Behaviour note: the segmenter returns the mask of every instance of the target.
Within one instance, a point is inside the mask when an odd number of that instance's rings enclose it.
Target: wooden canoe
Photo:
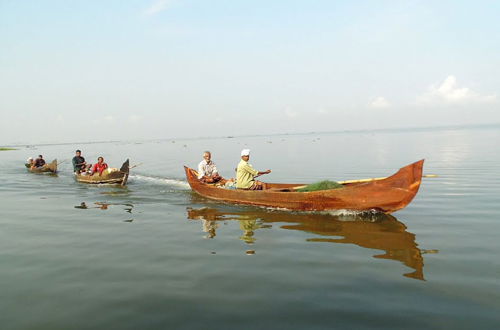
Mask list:
[[[109,168],[104,171],[100,176],[99,173],[95,173],[92,175],[84,175],[75,173],[75,177],[78,182],[86,183],[91,184],[119,184],[125,186],[127,182],[129,175],[130,168],[129,167],[129,160],[127,159],[122,165],[120,169],[113,168]]]
[[[374,210],[389,214],[405,207],[410,203],[417,193],[421,183],[424,159],[403,167],[390,177],[365,182],[358,182],[346,183],[342,188],[330,190],[307,192],[297,192],[293,189],[304,184],[289,184],[267,183],[269,189],[261,191],[255,191],[235,189],[228,189],[200,182],[197,178],[197,172],[191,168],[185,167],[187,180],[193,191],[204,197],[225,202],[304,211],[320,211],[343,210],[367,211]]]
[[[57,171],[57,158],[50,163],[47,163],[41,167],[35,168],[31,168],[31,165],[26,163],[25,165],[29,172],[36,173],[56,173]]]

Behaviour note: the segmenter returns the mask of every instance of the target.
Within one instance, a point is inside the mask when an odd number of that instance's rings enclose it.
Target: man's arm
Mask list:
[[[271,170],[270,169],[262,172],[260,170],[256,176],[259,176],[271,173]]]
[[[248,163],[244,165],[242,169],[247,172],[254,176],[258,176],[259,175],[259,171],[255,170],[252,166],[251,167]]]

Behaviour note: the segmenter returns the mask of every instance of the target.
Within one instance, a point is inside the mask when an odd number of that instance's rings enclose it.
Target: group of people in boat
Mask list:
[[[241,152],[241,159],[236,169],[236,179],[232,179],[226,180],[222,178],[218,172],[216,165],[212,160],[210,151],[205,151],[203,154],[203,159],[198,166],[198,178],[201,182],[208,183],[218,183],[226,185],[234,186],[238,189],[251,190],[264,190],[267,188],[265,183],[255,180],[255,178],[262,175],[271,173],[271,170],[259,171],[253,168],[251,164],[248,163],[250,158],[250,149],[243,149]]]
[[[40,168],[44,166],[46,163],[42,155],[40,155],[35,159],[34,159],[31,157],[28,158],[27,161],[28,166],[32,169],[36,168]]]
[[[87,164],[84,157],[81,154],[81,150],[76,150],[76,155],[72,158],[73,167],[75,174],[84,175],[90,175],[97,174],[101,175],[107,168],[108,170],[108,165],[104,162],[104,158],[100,156],[95,164],[92,167],[92,164]],[[31,169],[41,168],[45,166],[46,162],[41,154],[37,158],[29,157],[26,162],[27,167]]]
[[[241,152],[241,159],[236,169],[236,179],[224,179],[218,172],[216,165],[212,160],[210,151],[203,152],[203,159],[198,166],[198,178],[201,182],[208,183],[217,183],[234,187],[238,189],[251,190],[264,190],[267,188],[265,183],[254,179],[257,177],[266,174],[271,173],[271,170],[259,171],[255,169],[248,163],[250,158],[250,149],[243,149]],[[98,157],[98,161],[93,165],[87,163],[80,150],[76,150],[75,155],[72,160],[73,167],[75,174],[82,175],[92,175],[97,174],[101,175],[108,167],[102,156]],[[46,163],[41,154],[34,160],[30,157],[27,162],[33,168],[43,167]]]
[[[92,175],[96,173],[102,176],[103,171],[107,169],[108,165],[104,162],[104,158],[100,156],[97,162],[92,167],[92,164],[87,164],[86,160],[81,154],[81,150],[76,150],[75,155],[72,160],[73,167],[75,174],[84,175]]]

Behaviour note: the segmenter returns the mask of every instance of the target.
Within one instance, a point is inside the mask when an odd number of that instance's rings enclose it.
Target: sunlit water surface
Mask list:
[[[500,128],[454,129],[296,135],[40,146],[22,147],[16,151],[0,151],[0,328],[7,329],[325,329],[393,328],[398,329],[497,329],[500,321],[500,154],[498,150]],[[210,149],[222,175],[232,177],[242,148],[252,148],[251,163],[259,170],[272,169],[272,173],[262,179],[272,182],[312,182],[325,179],[339,180],[387,176],[406,164],[425,158],[424,172],[439,177],[425,179],[416,198],[408,207],[392,215],[343,213],[337,214],[295,213],[212,202],[191,192],[184,178],[183,165],[195,167],[203,151]],[[70,161],[76,148],[80,148],[89,162],[102,155],[111,166],[118,167],[127,158],[135,165],[128,187],[92,186],[74,182]],[[28,173],[23,164],[25,158],[39,154],[62,161],[58,175],[40,175]]]

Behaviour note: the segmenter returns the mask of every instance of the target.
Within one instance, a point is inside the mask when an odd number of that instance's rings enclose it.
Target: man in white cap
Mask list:
[[[255,190],[263,190],[267,188],[265,183],[255,180],[255,177],[266,174],[271,173],[271,170],[260,172],[254,169],[248,162],[250,158],[250,149],[243,149],[241,152],[241,160],[237,168],[237,175],[236,186],[238,189]]]

